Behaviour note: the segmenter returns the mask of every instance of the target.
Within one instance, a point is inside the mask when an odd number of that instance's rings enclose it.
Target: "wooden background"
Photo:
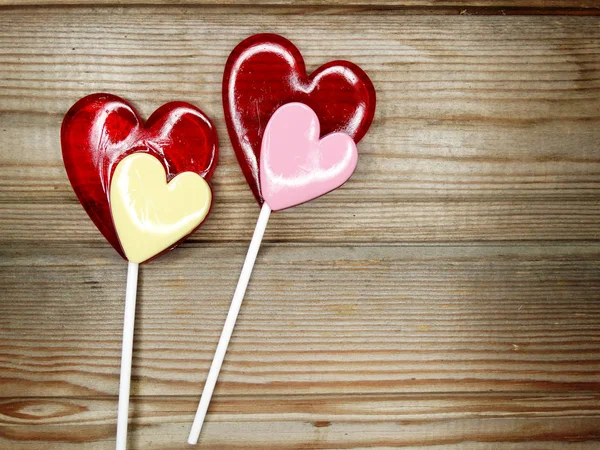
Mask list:
[[[348,58],[368,71],[379,94],[374,125],[359,146],[360,164],[350,183],[326,197],[272,217],[204,429],[201,448],[220,450],[253,449],[599,449],[600,441],[600,3],[596,0],[379,0],[323,2],[246,1],[137,1],[89,0],[0,0],[0,449],[113,449],[126,266],[93,226],[70,188],[61,160],[59,130],[63,114],[79,97],[104,90],[130,99],[145,117],[165,101],[187,100],[204,109],[218,125],[222,157],[214,178],[216,208],[207,223],[182,247],[142,267],[136,323],[130,433],[130,449],[182,450],[258,213],[227,139],[220,98],[222,70],[230,50],[243,38],[257,32],[279,32],[298,44],[311,70],[332,59]]]

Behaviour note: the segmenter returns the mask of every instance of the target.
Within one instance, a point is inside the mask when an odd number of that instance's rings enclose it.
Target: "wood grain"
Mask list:
[[[401,392],[592,390],[600,388],[600,331],[597,326],[600,316],[600,249],[598,245],[512,246],[299,247],[275,244],[262,249],[216,391],[222,394]],[[1,315],[0,396],[115,395],[117,391],[125,265],[112,249],[39,248],[26,250],[2,250],[0,284],[5,292]],[[138,395],[184,395],[200,393],[245,253],[245,247],[185,246],[142,268],[136,329],[133,394]]]
[[[0,66],[2,123],[0,141],[6,150],[0,154],[0,226],[5,240],[31,240],[31,231],[39,228],[38,212],[43,212],[49,230],[43,239],[60,239],[65,231],[88,243],[102,240],[78,205],[62,169],[58,131],[63,114],[76,99],[93,91],[109,91],[130,98],[146,116],[164,101],[186,98],[200,106],[217,122],[222,146],[221,161],[214,179],[217,208],[206,227],[194,239],[247,241],[256,214],[251,196],[233,156],[224,127],[220,101],[222,67],[228,53],[239,39],[254,32],[270,30],[286,34],[300,46],[311,68],[339,56],[354,60],[370,73],[378,90],[378,108],[373,128],[359,146],[361,159],[352,183],[317,202],[284,214],[272,223],[272,239],[312,242],[371,242],[375,236],[379,242],[598,239],[600,227],[599,203],[600,159],[600,29],[597,18],[456,18],[387,16],[383,23],[379,14],[359,13],[360,20],[339,14],[327,17],[332,30],[306,16],[288,16],[283,30],[276,9],[259,16],[232,17],[227,9],[215,8],[201,17],[186,9],[138,8],[131,10],[100,9],[80,17],[81,10],[8,10],[0,19]],[[330,38],[326,44],[317,38],[326,31]],[[322,232],[333,225],[340,231],[334,234]],[[347,35],[362,38],[348,46]]]
[[[59,129],[63,114],[82,95],[105,90],[130,99],[146,117],[163,102],[179,99],[193,102],[215,119],[221,140],[221,160],[214,178],[216,207],[209,221],[182,247],[142,267],[136,323],[131,449],[185,449],[184,443],[258,212],[237,165],[223,125],[220,94],[223,64],[231,48],[249,34],[267,31],[282,33],[298,44],[311,70],[332,59],[345,58],[360,64],[371,76],[378,91],[378,108],[372,130],[359,145],[359,169],[348,185],[324,198],[272,217],[217,390],[202,443],[208,449],[443,448],[453,450],[597,449],[600,444],[600,113],[600,22],[598,17],[509,17],[406,15],[408,8],[490,7],[561,8],[592,14],[597,2],[557,0],[355,2],[306,8],[294,3],[284,6],[210,6],[208,0],[198,6],[46,7],[0,7],[0,449],[113,449],[126,265],[105,242],[76,201],[61,164]],[[42,4],[41,0],[0,0],[0,5]]]
[[[215,396],[203,433],[203,448],[219,450],[266,449],[322,449],[397,448],[416,449],[431,448],[483,450],[494,448],[517,450],[540,448],[551,450],[569,448],[584,450],[596,449],[599,438],[600,395],[590,393],[544,396],[537,394],[466,394],[400,395],[396,394],[351,396],[343,395],[294,395],[261,397]],[[18,450],[113,449],[116,398],[93,399],[80,397],[57,400],[44,398],[12,398],[0,400],[0,445]],[[148,450],[171,450],[189,448],[184,442],[197,399],[188,397],[140,397],[132,399],[132,423],[130,427],[130,447]],[[34,433],[22,431],[34,428]]]
[[[542,11],[547,10],[554,10],[559,14],[561,9],[582,10],[599,10],[600,6],[596,0],[258,0],[254,1],[250,0],[0,0],[0,6],[15,6],[22,5],[33,6],[56,5],[129,5],[216,5],[268,7],[273,6],[295,7],[299,10],[317,6],[330,8],[341,7],[345,8],[354,7],[387,8],[396,9],[414,8],[430,12],[435,9],[446,8],[452,8],[464,11],[469,8],[484,8],[495,9],[497,14],[502,14],[505,9],[512,8],[522,9],[535,8]]]

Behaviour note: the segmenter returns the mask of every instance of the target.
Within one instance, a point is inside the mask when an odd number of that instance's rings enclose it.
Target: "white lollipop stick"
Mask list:
[[[203,390],[200,402],[192,426],[188,440],[189,444],[193,445],[197,444],[206,415],[227,349],[241,306],[261,243],[270,215],[271,209],[265,201],[262,207],[246,257],[241,273],[230,307],[208,375]]]
[[[133,340],[137,286],[139,263],[128,262],[128,266],[124,320],[122,347],[118,410],[117,427],[116,446],[116,450],[125,450],[127,446],[128,411],[129,403]]]

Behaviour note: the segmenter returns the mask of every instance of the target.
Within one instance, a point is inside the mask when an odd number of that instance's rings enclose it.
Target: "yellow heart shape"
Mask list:
[[[148,153],[134,153],[122,159],[114,171],[110,188],[110,206],[113,220],[120,242],[129,261],[139,263],[147,260],[179,241],[194,230],[208,214],[212,199],[211,189],[206,181],[196,173],[186,172],[179,174],[167,184],[165,169],[158,159]]]

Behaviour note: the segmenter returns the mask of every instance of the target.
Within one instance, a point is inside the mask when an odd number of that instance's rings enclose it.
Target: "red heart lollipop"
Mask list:
[[[293,44],[280,36],[272,34],[260,34],[246,39],[233,50],[226,64],[222,90],[227,127],[238,161],[257,200],[262,207],[244,264],[207,378],[187,442],[193,445],[198,441],[211,399],[268,221],[272,210],[276,211],[302,203],[331,191],[345,182],[355,169],[358,157],[356,144],[366,133],[373,119],[375,107],[375,90],[369,78],[357,65],[344,61],[336,61],[326,64],[307,77],[302,56]]]
[[[157,109],[145,124],[131,105],[115,95],[101,93],[87,96],[78,101],[67,113],[62,124],[61,135],[63,158],[67,173],[77,197],[92,220],[112,246],[125,258],[111,215],[109,196],[112,176],[117,165],[124,157],[135,152],[143,152],[155,156],[165,166],[168,182],[182,172],[188,171],[197,173],[208,181],[212,175],[217,161],[218,141],[214,126],[208,117],[198,108],[183,102],[170,102]]]
[[[276,34],[258,34],[245,39],[231,53],[226,64],[223,82],[223,104],[229,135],[239,163],[250,186],[259,204],[263,203],[259,172],[260,150],[264,131],[273,113],[282,105],[293,102],[304,103],[315,111],[321,125],[321,136],[334,132],[345,132],[356,142],[360,141],[370,127],[374,115],[376,99],[374,87],[366,73],[355,64],[345,61],[332,61],[320,67],[309,76],[306,72],[303,58],[299,51],[290,41]]]

